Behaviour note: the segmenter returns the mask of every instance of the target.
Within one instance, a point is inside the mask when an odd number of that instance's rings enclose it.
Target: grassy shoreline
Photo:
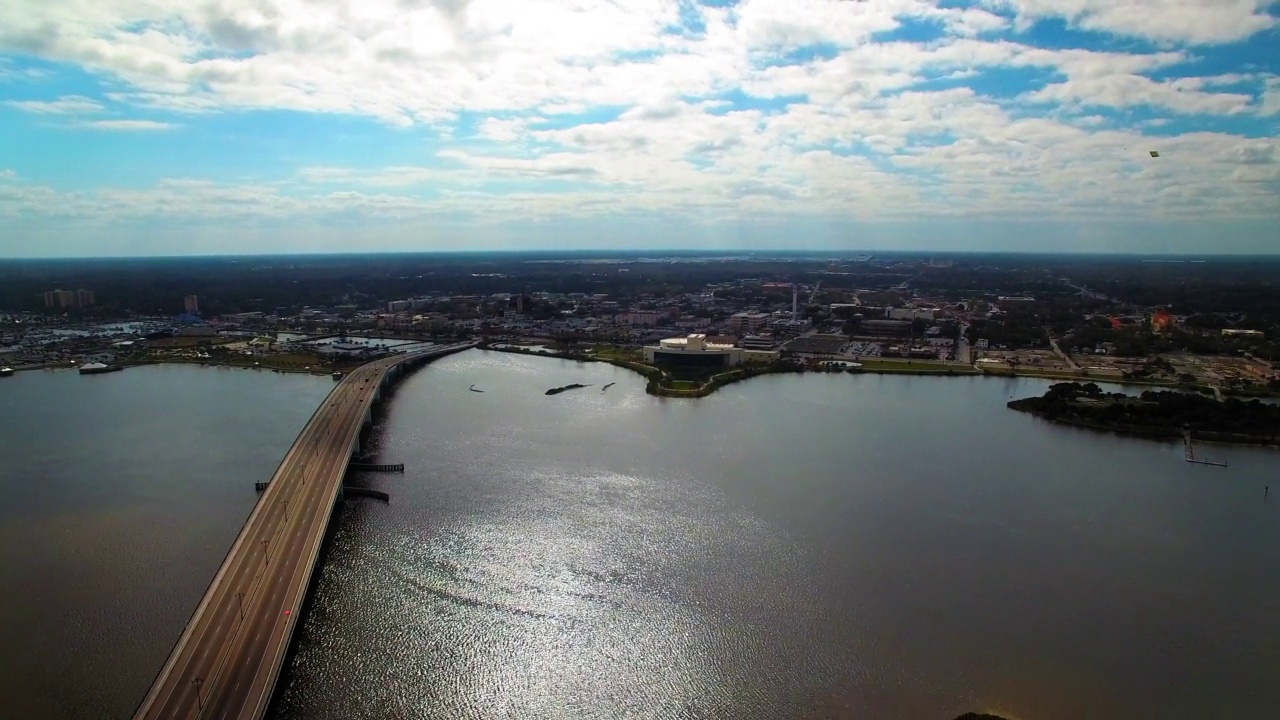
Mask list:
[[[831,372],[826,370],[748,366],[722,373],[693,388],[687,386],[691,381],[667,380],[679,386],[663,384],[660,379],[655,385],[655,378],[666,377],[661,370],[636,361],[609,349],[593,352],[569,352],[552,349],[541,343],[533,343],[544,349],[540,351],[522,349],[520,344],[504,342],[502,348],[481,344],[479,348],[500,352],[592,362],[603,362],[634,371],[650,380],[645,390],[654,396],[689,398],[705,397],[724,385],[763,375],[784,373]],[[1105,385],[1134,386],[1195,391],[1211,394],[1212,390],[1209,386],[1137,379],[1105,378],[1023,368],[983,369],[964,364],[925,361],[865,359],[857,361],[861,367],[844,369],[850,374],[1012,378],[1023,377],[1062,381],[1093,382]],[[1276,397],[1276,393],[1220,388],[1221,393],[1228,397]]]

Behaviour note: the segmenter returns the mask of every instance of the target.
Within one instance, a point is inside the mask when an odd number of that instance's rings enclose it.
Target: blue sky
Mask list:
[[[0,257],[22,257],[410,250],[704,248],[995,250],[1184,253],[1280,253],[1280,4],[1268,0],[536,0],[239,0],[169,3],[152,0],[11,0],[0,5]]]

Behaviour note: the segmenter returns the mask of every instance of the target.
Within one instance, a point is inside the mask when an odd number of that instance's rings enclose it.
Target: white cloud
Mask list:
[[[519,139],[524,136],[525,128],[532,122],[538,122],[538,117],[526,118],[505,119],[487,118],[479,125],[478,136],[484,138],[500,142],[511,142]]]
[[[99,102],[83,96],[69,95],[48,101],[35,100],[19,101],[10,100],[3,103],[7,106],[12,107],[26,112],[38,114],[85,114],[101,112],[104,108]]]
[[[1220,43],[1241,40],[1274,26],[1277,20],[1266,11],[1273,0],[988,0],[993,6],[1015,9],[1019,22],[1028,23],[1047,18],[1062,18],[1078,28],[1167,42]]]
[[[1268,79],[1264,90],[1261,96],[1261,102],[1259,108],[1259,113],[1266,116],[1280,114],[1280,77],[1274,77]]]
[[[93,129],[108,130],[131,131],[166,130],[178,127],[171,123],[146,120],[101,120],[85,123],[81,126]]]
[[[1280,113],[1280,80],[1255,71],[1191,77],[1198,56],[1181,45],[1154,52],[1035,46],[1031,34],[1004,33],[1013,23],[1063,17],[1076,27],[1186,44],[1248,37],[1272,22],[1256,2],[992,0],[967,9],[931,0],[747,0],[735,8],[696,6],[705,29],[669,32],[680,4],[666,0],[219,0],[198,4],[127,0],[16,0],[0,4],[0,49],[75,64],[104,77],[110,103],[181,113],[194,128],[201,113],[276,109],[370,117],[395,128],[431,124],[431,133],[396,133],[397,142],[424,138],[423,163],[345,168],[323,153],[294,159],[305,166],[287,181],[235,185],[194,178],[167,180],[145,190],[100,189],[80,194],[6,183],[0,213],[86,218],[260,218],[289,220],[343,213],[377,222],[436,217],[592,218],[645,213],[702,221],[769,222],[782,219],[891,220],[931,217],[1276,217],[1280,209],[1267,194],[1275,143],[1222,132],[1151,138],[1141,134],[1185,114],[1266,116]],[[880,39],[909,20],[932,24],[942,38],[924,42]],[[105,119],[79,126],[107,130],[164,130],[177,125],[160,121]],[[976,80],[996,69],[1037,76],[1032,90]],[[1142,124],[1125,122],[1124,108],[1149,107]],[[1146,154],[1159,143],[1160,163]]]
[[[0,180],[12,180],[17,178],[17,172],[11,169],[0,169]]]
[[[1025,97],[1035,102],[1049,102],[1091,107],[1103,106],[1121,108],[1145,105],[1166,108],[1181,113],[1195,113],[1228,115],[1248,111],[1253,96],[1243,94],[1206,92],[1201,89],[1206,86],[1204,78],[1181,78],[1160,83],[1143,76],[1127,74],[1113,74],[1105,76],[1075,79],[1050,85]]]

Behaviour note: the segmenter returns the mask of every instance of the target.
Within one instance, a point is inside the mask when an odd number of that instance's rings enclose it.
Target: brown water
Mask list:
[[[390,505],[360,499],[344,506],[298,649],[270,715],[275,718],[774,718],[813,717],[948,718],[971,709],[1027,718],[1270,717],[1280,711],[1280,497],[1264,504],[1261,487],[1275,481],[1280,455],[1266,450],[1204,448],[1232,465],[1225,470],[1182,463],[1180,447],[1055,427],[1003,408],[1009,396],[1039,393],[1043,381],[836,375],[777,376],[736,384],[698,402],[650,398],[635,374],[608,366],[474,351],[430,365],[403,383],[378,434],[383,458],[408,465],[406,474],[364,476],[360,481],[392,493]],[[93,400],[116,411],[110,428],[86,424],[55,442],[6,418],[2,443],[22,460],[0,468],[5,490],[26,485],[47,457],[67,467],[53,489],[4,508],[4,586],[35,589],[6,599],[4,618],[26,617],[21,635],[3,634],[4,697],[35,697],[21,717],[126,717],[142,695],[253,501],[252,481],[266,478],[331,381],[244,372],[158,367],[92,379],[132,386]],[[47,377],[45,426],[80,411],[79,377]],[[23,560],[45,535],[92,539],[39,563]],[[268,395],[276,398],[260,417],[242,417],[245,405]],[[544,390],[571,382],[594,385],[548,398]],[[168,406],[186,409],[161,420],[138,412]],[[7,409],[16,389],[0,383],[0,402]],[[126,469],[104,472],[104,452]],[[146,453],[92,450],[142,446]]]
[[[256,500],[253,482],[269,478],[296,434],[333,384],[328,378],[174,365],[138,368],[108,375],[80,376],[71,371],[31,371],[0,381],[0,588],[0,717],[26,720],[128,718],[152,682]]]

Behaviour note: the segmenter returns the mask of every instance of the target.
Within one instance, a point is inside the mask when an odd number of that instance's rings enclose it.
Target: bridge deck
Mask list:
[[[350,373],[334,388],[298,436],[257,503],[137,713],[135,719],[240,718],[256,720],[264,714],[292,637],[343,475],[377,391],[389,371],[398,365],[472,348],[472,344],[448,346],[372,362]]]

